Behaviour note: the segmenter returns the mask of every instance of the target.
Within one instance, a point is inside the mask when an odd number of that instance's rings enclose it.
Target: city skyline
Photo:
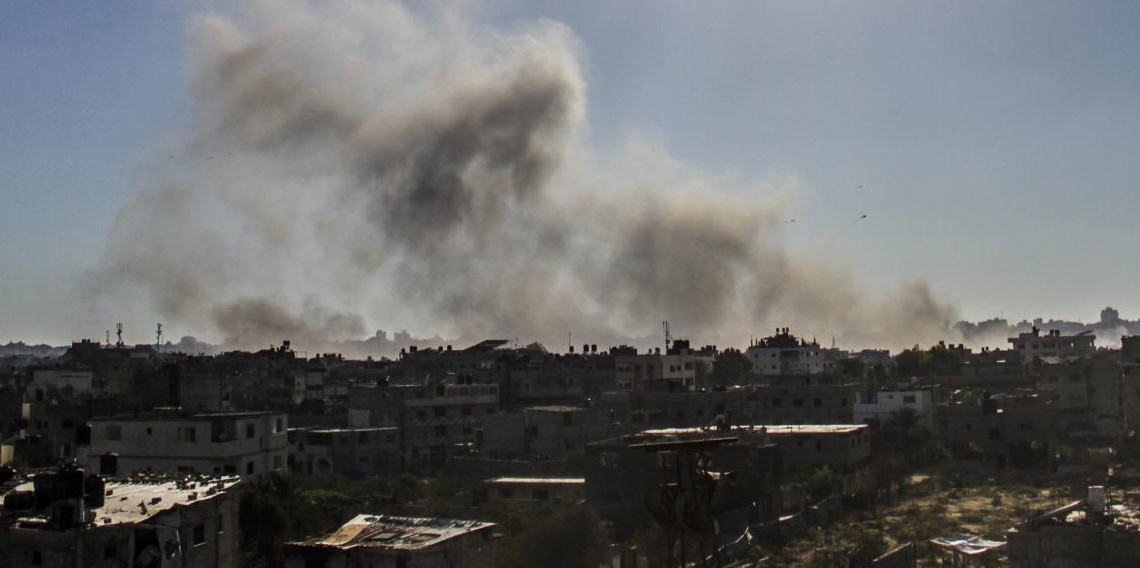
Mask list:
[[[1131,59],[1139,41],[1129,32],[1139,13],[1131,5],[983,4],[768,5],[567,7],[556,4],[501,2],[442,9],[443,17],[414,13],[428,36],[453,29],[482,38],[555,34],[583,81],[581,117],[567,162],[612,155],[675,167],[670,172],[722,190],[728,199],[762,203],[764,240],[785,256],[835,268],[875,302],[911,281],[928,282],[931,298],[956,320],[1057,318],[1092,321],[1107,303],[1129,318],[1140,312],[1132,287],[1140,265],[1123,251],[1136,242],[1127,213],[1138,200],[1130,186],[1140,168],[1127,154],[1140,138],[1140,105],[1133,99],[1140,77]],[[9,8],[0,29],[5,106],[0,112],[0,174],[6,179],[2,293],[5,316],[0,331],[6,338],[59,344],[99,334],[119,320],[138,330],[164,320],[170,333],[220,341],[222,333],[210,324],[170,315],[136,290],[107,305],[90,275],[105,266],[115,221],[158,181],[197,177],[226,157],[184,144],[202,112],[193,81],[192,22],[209,12],[240,23],[259,8],[158,4],[105,7],[79,4]],[[410,329],[416,336],[455,335],[436,315],[378,304],[361,307],[362,339],[376,329]],[[290,290],[290,310],[303,315],[311,290]],[[345,308],[319,297],[312,311],[331,318]],[[632,329],[649,330],[671,313],[645,313]],[[781,321],[797,329],[794,308]],[[771,327],[755,317],[754,330]]]

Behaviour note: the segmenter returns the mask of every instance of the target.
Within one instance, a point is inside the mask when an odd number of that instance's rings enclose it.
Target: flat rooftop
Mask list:
[[[498,478],[487,479],[487,483],[493,484],[516,485],[585,485],[585,478],[581,477],[498,477]]]
[[[290,543],[290,546],[350,548],[364,547],[393,550],[422,550],[442,543],[448,540],[475,532],[491,530],[496,524],[482,521],[435,518],[423,518],[360,514],[343,525],[331,534]]]
[[[94,512],[94,525],[98,527],[112,525],[142,523],[156,516],[178,508],[213,499],[225,494],[241,481],[237,476],[219,477],[196,476],[183,479],[166,479],[110,480],[105,482],[105,501],[102,507],[90,510]],[[16,487],[13,492],[34,492],[34,487],[30,481]],[[28,517],[21,517],[21,521],[35,519],[35,515]]]
[[[737,434],[764,434],[778,436],[782,435],[809,434],[817,435],[824,434],[847,434],[869,430],[869,426],[865,424],[839,424],[825,425],[735,425],[725,432],[712,427],[669,428],[645,430],[640,433],[647,436],[668,436],[710,434],[721,434],[729,432]]]

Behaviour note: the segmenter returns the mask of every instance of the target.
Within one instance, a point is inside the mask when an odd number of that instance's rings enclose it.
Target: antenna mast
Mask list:
[[[155,345],[156,352],[160,351],[161,347],[162,333],[162,323],[157,323],[156,338],[156,347]]]
[[[117,338],[116,347],[120,348],[124,347],[124,343],[122,337],[123,329],[123,325],[121,322],[116,324],[117,334]]]
[[[671,341],[670,330],[668,321],[663,321],[663,325],[665,340],[665,348],[667,352]]]
[[[105,330],[105,345],[104,343],[105,348],[109,348],[111,344],[110,341],[110,332],[109,330]]]

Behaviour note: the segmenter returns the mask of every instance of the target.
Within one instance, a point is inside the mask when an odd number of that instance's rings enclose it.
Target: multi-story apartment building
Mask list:
[[[780,328],[775,335],[758,340],[746,350],[745,355],[753,364],[753,370],[760,375],[781,375],[820,374],[830,372],[833,360],[824,353],[817,341],[808,342],[791,334],[788,328]]]
[[[854,422],[854,410],[859,384],[842,377],[814,374],[769,376],[764,378],[766,385],[766,407],[764,413],[764,422],[771,424],[850,424]]]
[[[450,375],[437,382],[416,385],[356,386],[351,388],[349,399],[349,422],[352,427],[371,427],[394,426],[399,428],[404,468],[416,470],[428,470],[443,467],[454,454],[475,442],[476,430],[481,426],[483,417],[499,410],[499,385],[491,383],[477,383],[472,378]]]
[[[1013,349],[1019,353],[1023,363],[1028,363],[1038,359],[1049,362],[1067,361],[1090,356],[1095,352],[1095,336],[1091,330],[1069,336],[1063,336],[1059,330],[1050,330],[1044,337],[1040,333],[1040,329],[1035,326],[1029,332],[1021,333],[1015,338],[1007,339]]]
[[[287,415],[283,413],[257,412],[232,412],[187,414],[177,410],[160,411],[137,415],[95,418],[90,420],[91,428],[90,465],[92,471],[105,475],[121,475],[139,472],[200,473],[233,474],[250,477],[273,471],[285,471],[287,461]]]
[[[398,427],[378,427],[374,428],[290,428],[288,434],[290,449],[288,460],[290,470],[297,473],[318,474],[334,473],[358,477],[394,474],[400,472],[400,440]]]

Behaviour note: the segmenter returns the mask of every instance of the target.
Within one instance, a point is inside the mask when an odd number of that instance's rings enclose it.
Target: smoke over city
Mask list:
[[[195,18],[188,30],[194,125],[177,143],[176,159],[119,214],[95,280],[102,310],[141,301],[183,329],[215,334],[234,347],[264,346],[285,339],[310,348],[366,338],[375,327],[403,328],[462,341],[494,336],[563,345],[569,330],[577,342],[613,344],[658,336],[662,319],[695,342],[743,345],[750,333],[766,334],[778,325],[852,346],[928,344],[946,337],[955,313],[922,283],[906,283],[880,294],[867,294],[846,272],[794,258],[779,243],[784,207],[798,185],[794,178],[744,181],[697,172],[653,144],[635,141],[605,154],[589,145],[586,56],[571,30],[555,22],[533,21],[508,29],[489,29],[463,9],[420,10],[385,2],[310,4],[251,4],[237,16],[212,12]]]

